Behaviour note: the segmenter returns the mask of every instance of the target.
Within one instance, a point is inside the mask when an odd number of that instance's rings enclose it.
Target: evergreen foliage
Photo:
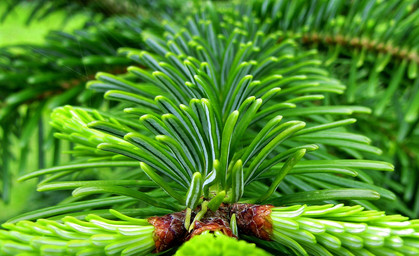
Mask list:
[[[39,155],[39,170],[21,176],[20,181],[39,178],[38,191],[71,190],[73,195],[58,204],[14,217],[4,224],[0,234],[0,252],[10,256],[22,252],[39,254],[92,255],[99,252],[109,255],[143,255],[159,249],[158,226],[147,217],[157,215],[182,214],[182,232],[195,234],[208,219],[219,218],[224,228],[239,238],[254,242],[273,254],[318,255],[417,255],[419,251],[419,222],[400,215],[387,215],[379,210],[391,210],[388,206],[393,203],[403,213],[416,217],[419,207],[413,203],[416,177],[408,170],[418,164],[407,157],[418,149],[411,140],[418,122],[416,97],[418,82],[412,86],[404,81],[417,78],[417,8],[414,2],[407,1],[393,10],[398,1],[385,2],[361,1],[348,5],[347,1],[276,1],[264,0],[241,4],[225,3],[207,4],[198,10],[182,10],[190,14],[187,19],[169,18],[163,23],[152,18],[124,17],[105,18],[101,25],[91,24],[73,34],[51,32],[45,45],[3,49],[0,84],[5,90],[0,116],[2,147],[2,197],[7,200],[10,187],[10,136],[21,137],[21,175],[26,166],[28,141],[35,131],[39,130],[39,152],[43,151],[44,137],[54,144],[54,166],[47,167]],[[382,153],[359,129],[372,136],[372,126],[381,124],[383,120],[398,126],[397,132],[385,126],[383,132],[398,133],[397,141],[391,142],[398,154]],[[218,231],[209,229],[217,234],[199,233],[177,251],[179,255],[187,254],[202,243],[244,248],[252,245],[232,241]],[[60,163],[60,142],[69,141],[71,161]],[[54,108],[47,136],[43,136],[43,111]],[[250,208],[252,220],[259,220],[256,231],[242,224]],[[272,204],[264,215],[252,208],[254,204]],[[42,16],[68,5],[58,0]],[[390,177],[394,166],[384,160],[393,161],[403,170]],[[388,67],[396,67],[397,71],[388,78]],[[389,86],[380,88],[379,81],[389,81]],[[135,1],[127,1],[127,5],[141,6]],[[393,191],[403,196],[401,201]],[[406,192],[399,188],[406,184]],[[34,16],[40,11],[35,7]]]
[[[256,12],[262,23],[268,23],[273,30],[281,31],[281,38],[294,38],[307,47],[318,49],[322,56],[323,62],[331,73],[348,86],[344,97],[333,98],[330,101],[350,104],[355,103],[370,107],[373,111],[373,115],[358,117],[357,130],[369,135],[381,149],[385,149],[381,159],[394,163],[396,171],[392,175],[374,176],[374,180],[381,186],[387,187],[399,194],[403,202],[399,201],[395,204],[387,204],[386,209],[394,209],[412,216],[419,216],[419,191],[417,185],[418,154],[419,92],[418,66],[419,62],[419,11],[417,1],[300,1],[253,1],[253,5],[243,5],[238,9],[243,13]]]
[[[187,242],[183,245],[177,250],[175,255],[178,256],[194,255],[211,256],[244,255],[248,254],[260,256],[264,256],[271,255],[255,246],[255,244],[249,244],[242,240],[239,241],[233,238],[228,237],[221,234],[214,234],[206,233],[195,237],[190,240],[190,242]]]
[[[99,255],[103,254],[110,255],[143,255],[153,250],[154,246],[153,233],[154,227],[145,220],[139,219],[134,219],[112,210],[112,214],[122,219],[117,221],[113,220],[104,219],[96,215],[91,214],[86,217],[86,221],[82,221],[70,216],[65,217],[60,222],[44,219],[40,219],[35,223],[22,221],[15,224],[6,223],[2,226],[12,231],[8,232],[1,231],[0,247],[5,255]]]

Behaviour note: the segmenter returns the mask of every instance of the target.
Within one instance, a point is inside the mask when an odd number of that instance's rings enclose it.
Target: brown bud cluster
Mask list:
[[[185,218],[185,211],[170,214],[160,217],[151,217],[147,220],[155,227],[154,238],[156,247],[155,252],[161,252],[170,248],[178,245],[203,232],[208,230],[211,232],[219,231],[228,236],[235,237],[230,226],[230,222],[232,214],[236,214],[236,220],[238,229],[240,233],[256,237],[265,240],[269,240],[272,233],[272,225],[270,216],[272,205],[267,205],[241,204],[237,203],[236,204],[222,205],[216,212],[208,211],[201,220],[195,221],[194,226],[191,232],[187,232],[184,226]],[[197,209],[191,213],[192,220],[196,214],[200,209]]]
[[[244,234],[254,236],[261,239],[265,240],[269,240],[272,233],[272,222],[270,217],[272,205],[264,205],[242,204],[232,204],[232,213],[236,214],[237,221],[237,225],[240,232]]]
[[[160,217],[150,217],[147,221],[155,227],[154,235],[155,247],[156,247],[155,252],[160,252],[182,243],[183,241],[183,237],[187,234],[186,230],[184,226],[185,215],[185,211],[170,214]]]

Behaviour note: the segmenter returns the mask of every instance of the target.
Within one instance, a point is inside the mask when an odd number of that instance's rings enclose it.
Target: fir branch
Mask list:
[[[417,221],[398,215],[386,215],[382,212],[376,211],[365,211],[361,206],[346,206],[340,205],[327,205],[315,206],[297,205],[286,207],[274,207],[271,214],[273,230],[272,237],[273,240],[291,248],[298,255],[345,255],[349,254],[358,255],[381,255],[385,254],[402,255],[415,255],[419,253],[418,248],[419,237]]]
[[[367,154],[380,154],[382,150],[370,145],[370,138],[349,131],[344,127],[353,123],[354,119],[341,119],[340,115],[369,114],[371,109],[360,106],[330,104],[336,94],[343,94],[345,87],[323,68],[316,52],[303,50],[291,39],[277,41],[283,34],[277,28],[289,29],[300,25],[291,22],[297,13],[307,11],[305,3],[296,1],[282,6],[280,1],[265,1],[219,10],[210,4],[180,23],[166,22],[163,30],[131,31],[126,47],[118,49],[119,56],[114,58],[116,44],[96,44],[88,32],[79,35],[92,52],[104,54],[98,57],[94,54],[83,59],[81,64],[89,63],[96,68],[109,59],[118,63],[138,63],[122,75],[98,73],[95,81],[89,82],[88,88],[104,93],[106,99],[120,102],[107,111],[69,106],[57,108],[52,114],[52,125],[58,130],[57,137],[77,144],[71,153],[79,159],[76,163],[42,170],[21,178],[26,179],[47,175],[39,186],[40,190],[72,190],[73,197],[55,206],[22,215],[11,220],[17,224],[6,223],[0,234],[0,249],[9,254],[17,250],[82,254],[86,245],[96,252],[111,254],[146,254],[154,249],[159,252],[169,249],[195,236],[212,232],[229,236],[246,235],[255,238],[275,241],[280,244],[260,242],[276,253],[292,251],[296,255],[365,254],[417,254],[418,234],[417,221],[372,210],[377,207],[367,200],[385,199],[394,200],[395,194],[374,184],[374,175],[362,171],[391,171],[395,168],[386,162],[361,159]],[[105,214],[101,208],[112,206],[139,215],[166,215],[145,220],[134,219],[112,211],[121,221],[108,220],[95,215],[88,215],[86,222],[70,216],[83,216],[81,209]],[[392,93],[398,89],[408,63],[403,61],[375,109],[384,110]],[[92,181],[73,174],[101,168],[123,167],[110,171],[111,180],[96,175]],[[319,10],[307,3],[315,14],[333,18],[346,4],[342,1],[328,9]],[[33,79],[35,84],[55,79],[63,74],[46,73]],[[347,15],[352,21],[359,10],[368,10],[368,6],[357,2]],[[72,52],[64,47],[44,48],[52,56]],[[26,91],[8,98],[8,102],[19,102],[31,93]],[[63,214],[67,214],[62,223],[50,220],[24,221],[46,217],[59,218]],[[316,31],[323,19],[316,21],[307,16],[309,25]],[[299,205],[312,202],[330,202],[334,204],[314,206]],[[278,205],[299,203],[293,206],[253,205],[258,201]],[[410,17],[403,6],[395,11],[402,17]],[[271,13],[276,24],[259,18]],[[80,67],[79,58],[65,60]],[[341,28],[354,29],[354,24],[343,23]],[[344,206],[338,201],[344,201],[356,206]],[[85,238],[88,242],[81,243],[78,236]],[[406,21],[400,21],[407,27],[412,25]]]
[[[82,255],[89,255],[106,253],[106,255],[148,255],[154,248],[154,242],[153,238],[154,226],[150,225],[147,220],[141,219],[135,219],[124,215],[114,210],[110,212],[121,220],[110,220],[91,214],[86,217],[86,221],[79,220],[73,217],[68,216],[63,218],[60,222],[43,219],[39,219],[35,222],[21,221],[14,224],[8,223],[2,225],[6,230],[0,230],[0,252],[4,255],[14,255],[23,253],[44,255],[49,254]]]

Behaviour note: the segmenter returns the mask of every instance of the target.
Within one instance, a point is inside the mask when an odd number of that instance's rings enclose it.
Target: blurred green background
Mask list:
[[[79,13],[76,15],[70,17],[71,22],[67,22],[66,16],[60,11],[52,14],[40,20],[33,20],[28,26],[26,23],[27,19],[30,15],[31,8],[30,8],[29,4],[20,6],[7,15],[0,25],[0,44],[1,46],[25,43],[42,43],[47,32],[51,30],[58,29],[65,31],[73,31],[73,30],[81,27],[85,22],[87,17]],[[0,14],[4,14],[6,9],[6,4],[4,1],[0,1]]]
[[[48,32],[55,29],[63,31],[69,32],[82,27],[87,20],[88,16],[84,15],[79,12],[77,15],[69,16],[60,11],[52,14],[40,20],[36,19],[27,24],[27,20],[33,7],[31,7],[29,2],[27,5],[21,5],[6,16],[4,20],[0,23],[0,46],[5,46],[21,44],[39,44],[43,43]],[[0,223],[5,220],[20,213],[24,210],[39,208],[39,201],[32,200],[36,189],[37,180],[33,180],[26,182],[17,182],[16,177],[12,177],[12,186],[11,197],[13,200],[6,204],[0,199]],[[20,145],[17,141],[12,141],[12,150],[15,155],[19,155]],[[38,169],[35,158],[35,162],[30,163],[27,167],[31,172]],[[0,15],[6,12],[6,3],[0,0]],[[11,170],[16,170],[18,167],[18,161],[11,161]],[[33,137],[30,142],[32,145],[30,149],[36,148],[36,144],[37,138]],[[0,178],[0,186],[2,181]],[[71,19],[71,22],[67,19]]]

